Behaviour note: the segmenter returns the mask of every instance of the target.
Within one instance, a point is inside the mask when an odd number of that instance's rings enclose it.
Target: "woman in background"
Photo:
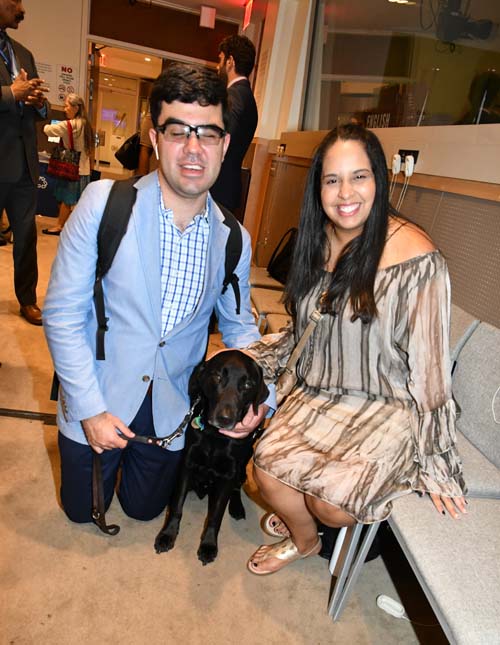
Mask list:
[[[389,205],[387,167],[384,153],[377,137],[360,125],[351,123],[329,132],[314,155],[306,186],[294,257],[285,292],[285,303],[293,318],[295,328],[267,336],[246,348],[263,367],[267,380],[275,381],[308,323],[311,313],[317,308],[323,313],[296,366],[298,383],[276,413],[257,446],[254,459],[254,478],[264,499],[275,512],[266,518],[264,530],[283,539],[274,544],[261,546],[248,561],[249,571],[260,576],[273,573],[292,562],[320,552],[317,521],[331,527],[350,526],[357,522],[367,524],[384,520],[390,515],[393,500],[412,491],[429,495],[437,511],[455,518],[466,512],[461,462],[456,450],[455,407],[451,391],[451,370],[448,341],[450,304],[449,278],[445,260],[426,234],[419,228],[403,218]]]
[[[55,199],[59,202],[59,210],[57,223],[55,227],[43,229],[42,233],[49,235],[59,235],[73,208],[77,202],[83,190],[89,184],[91,171],[91,152],[93,144],[93,132],[86,111],[83,99],[76,94],[70,94],[66,97],[64,108],[67,120],[62,121],[58,123],[44,126],[44,133],[51,137],[61,137],[65,148],[70,148],[70,140],[67,119],[71,122],[74,149],[80,152],[79,169],[80,178],[75,182],[60,178],[56,178],[54,192]]]

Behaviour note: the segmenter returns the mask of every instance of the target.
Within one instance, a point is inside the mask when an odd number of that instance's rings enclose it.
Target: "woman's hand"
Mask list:
[[[459,519],[460,514],[465,514],[467,513],[465,497],[446,497],[430,493],[431,500],[439,513],[446,515],[446,510],[449,515],[455,519]]]

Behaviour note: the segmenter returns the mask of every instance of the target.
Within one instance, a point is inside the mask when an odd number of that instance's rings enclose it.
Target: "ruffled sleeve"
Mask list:
[[[409,286],[407,308],[407,352],[409,372],[407,387],[415,405],[411,423],[415,454],[414,458],[418,465],[415,476],[411,484],[414,490],[448,496],[460,496],[467,491],[462,475],[462,464],[456,448],[456,408],[451,389],[451,367],[449,351],[450,291],[449,275],[444,259],[437,251],[428,255],[419,265],[419,271],[414,285]]]
[[[263,370],[266,383],[275,383],[279,376],[282,372],[295,346],[293,323],[290,322],[283,330],[277,333],[264,335],[260,340],[253,343],[246,348]]]

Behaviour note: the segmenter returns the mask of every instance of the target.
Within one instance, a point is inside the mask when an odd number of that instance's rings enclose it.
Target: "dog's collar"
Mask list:
[[[205,431],[205,425],[200,415],[192,418],[191,423],[192,428],[201,432]],[[251,441],[255,440],[260,433],[261,428],[257,428],[254,432],[246,436],[241,440],[250,439]]]
[[[195,429],[202,431],[206,428],[201,418],[201,415],[198,416],[193,418],[191,422],[191,426]]]

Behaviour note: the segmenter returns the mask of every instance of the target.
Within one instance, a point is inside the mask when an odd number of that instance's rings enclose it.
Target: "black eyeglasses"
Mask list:
[[[225,130],[216,125],[201,125],[193,126],[185,123],[179,120],[169,118],[161,125],[156,126],[155,130],[163,135],[166,141],[178,143],[182,143],[190,137],[193,131],[201,145],[217,145],[226,134]]]

